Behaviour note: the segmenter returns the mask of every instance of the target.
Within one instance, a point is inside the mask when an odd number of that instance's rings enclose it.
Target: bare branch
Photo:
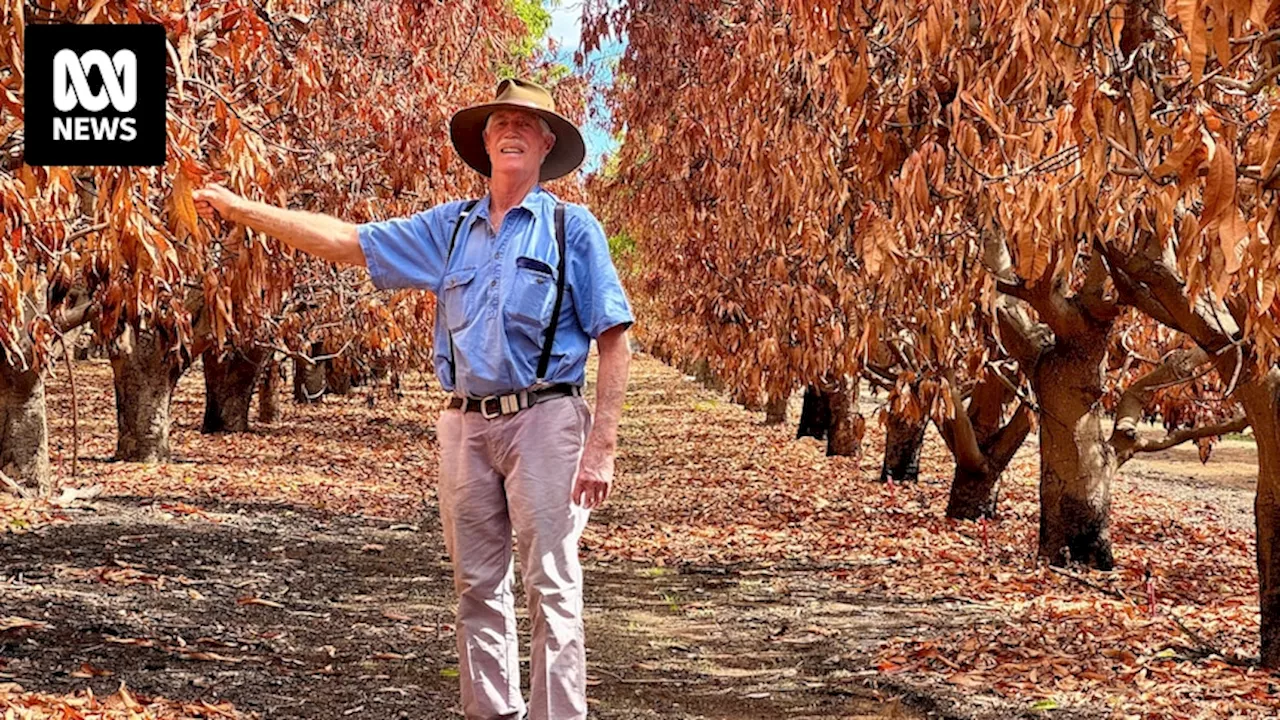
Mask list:
[[[59,333],[65,333],[93,319],[100,309],[97,303],[91,300],[87,300],[72,308],[66,309],[60,312],[55,320],[54,325]]]
[[[863,376],[871,383],[887,391],[891,391],[897,382],[898,376],[891,368],[883,367],[867,362],[863,368]]]
[[[1155,390],[1191,380],[1195,375],[1197,369],[1209,362],[1210,358],[1203,349],[1197,347],[1189,350],[1179,350],[1169,353],[1160,364],[1131,384],[1124,392],[1117,406],[1116,415],[1115,433],[1124,435],[1130,442],[1136,438],[1137,423],[1141,420],[1142,412]]]
[[[293,359],[300,360],[309,365],[315,365],[338,357],[348,350],[354,341],[354,339],[348,339],[341,348],[332,353],[312,357],[300,351],[296,351],[280,345],[260,342],[255,343],[256,347],[266,350],[273,350]]]
[[[1119,315],[1119,306],[1115,299],[1107,296],[1107,280],[1111,277],[1105,264],[1103,255],[1096,247],[1090,258],[1087,274],[1078,296],[1083,307],[1093,318],[1101,322],[1111,322]]]
[[[1004,299],[997,308],[997,312],[1002,343],[1010,356],[1019,362],[1024,372],[1028,373],[1033,371],[1042,353],[1048,350],[1053,344],[1053,334],[1046,325],[1033,321],[1025,308],[1013,299]]]
[[[992,438],[988,444],[988,455],[996,467],[1004,468],[1024,442],[1031,429],[1031,421],[1033,414],[1033,408],[1023,401],[1018,407],[1013,416]]]
[[[1161,363],[1126,389],[1117,406],[1115,427],[1110,442],[1116,450],[1118,462],[1121,466],[1139,452],[1156,452],[1190,441],[1242,430],[1249,425],[1243,414],[1221,423],[1206,426],[1176,429],[1158,438],[1140,438],[1137,434],[1137,426],[1144,408],[1155,390],[1193,380],[1203,369],[1215,361],[1202,347],[1173,351],[1164,357]]]
[[[72,233],[63,241],[65,245],[69,245],[75,241],[90,234],[102,231],[109,227],[109,223],[104,222],[80,229]]]
[[[972,472],[981,473],[986,471],[987,459],[980,446],[976,434],[955,379],[954,372],[948,371],[946,375],[954,409],[953,417],[946,419],[943,424],[947,426],[947,432],[952,438],[952,442],[948,444],[954,454],[957,465]]]
[[[1230,420],[1211,425],[1188,428],[1181,428],[1170,432],[1160,438],[1144,438],[1139,440],[1134,447],[1134,452],[1155,452],[1171,448],[1186,442],[1233,433],[1240,432],[1249,427],[1249,420],[1243,415],[1238,415]]]
[[[1101,242],[1098,246],[1103,250],[1128,301],[1163,324],[1187,334],[1199,345],[1211,354],[1217,354],[1224,348],[1238,342],[1239,326],[1226,308],[1208,298],[1199,298],[1193,303],[1186,291],[1185,284],[1164,257],[1153,257],[1156,251],[1150,247],[1143,252],[1125,254]]]

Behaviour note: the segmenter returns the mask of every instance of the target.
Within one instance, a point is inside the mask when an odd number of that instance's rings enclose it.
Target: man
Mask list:
[[[244,199],[217,185],[196,191],[195,199],[202,216],[218,213],[332,262],[366,265],[377,287],[417,287],[437,293],[434,363],[442,386],[455,394],[436,424],[442,454],[439,493],[443,529],[458,595],[457,634],[463,708],[468,719],[513,719],[523,716],[513,588],[511,533],[515,530],[532,627],[530,719],[572,720],[586,717],[583,583],[577,545],[590,511],[608,498],[614,471],[617,429],[631,359],[625,334],[633,319],[598,220],[583,206],[561,204],[538,184],[574,171],[586,154],[579,130],[555,111],[549,92],[534,83],[508,79],[499,85],[495,101],[462,109],[450,120],[453,145],[468,165],[489,179],[489,195],[475,203],[451,201],[410,217],[356,226],[328,216],[283,209]],[[580,393],[590,339],[597,339],[600,357],[594,421]],[[559,250],[558,214],[562,214],[564,253]]]

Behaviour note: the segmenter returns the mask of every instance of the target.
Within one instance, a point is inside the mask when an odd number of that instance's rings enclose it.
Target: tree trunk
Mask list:
[[[279,397],[281,373],[281,364],[275,359],[273,354],[272,358],[266,362],[262,375],[259,391],[259,410],[258,419],[260,423],[269,424],[277,422],[280,418],[280,401]]]
[[[241,351],[233,348],[224,354],[220,349],[210,348],[203,353],[206,394],[205,412],[201,429],[201,433],[244,432],[249,431],[249,413],[264,354],[261,350]]]
[[[1031,412],[1022,406],[1004,428],[980,446],[982,462],[975,464],[957,461],[946,512],[948,518],[964,520],[975,520],[983,517],[994,518],[997,513],[1000,478],[1029,433]]]
[[[991,468],[984,468],[973,470],[957,464],[954,473],[946,511],[946,517],[961,520],[976,520],[983,517],[995,518],[998,506],[999,480],[1002,473]]]
[[[956,464],[946,512],[947,517],[962,520],[975,520],[983,517],[992,518],[996,517],[1000,477],[1030,432],[1032,412],[1028,406],[1020,404],[1006,425],[1002,423],[1005,409],[1010,402],[1022,403],[1013,391],[993,370],[984,375],[972,392],[967,407],[963,406],[959,392],[952,386],[957,417],[937,424],[940,432],[955,458]]]
[[[310,363],[301,358],[294,358],[294,374],[293,385],[295,402],[302,404],[307,404],[320,402],[326,389],[325,372],[323,363]],[[312,346],[311,353],[313,357],[322,353],[322,345],[317,343]]]
[[[1255,510],[1261,627],[1261,664],[1270,668],[1280,668],[1280,544],[1277,537],[1277,529],[1280,525],[1280,370],[1273,369],[1265,375],[1241,386],[1236,393],[1253,428],[1258,457],[1258,476]]]
[[[758,394],[746,389],[740,389],[734,392],[733,402],[739,405],[748,411],[757,412],[763,410],[763,404],[760,402]]]
[[[789,393],[769,394],[765,406],[765,424],[770,425],[784,424],[786,420],[786,412],[789,399]]]
[[[323,363],[325,380],[325,391],[330,394],[345,395],[349,393],[354,385],[351,369],[344,363],[327,361]]]
[[[693,363],[691,373],[697,382],[707,389],[713,391],[720,392],[724,390],[723,384],[710,367],[709,361],[705,359],[701,359]]]
[[[926,416],[914,420],[901,415],[892,413],[887,417],[885,449],[880,478],[880,483],[891,479],[899,483],[917,481],[919,472],[919,460],[927,423]]]
[[[858,386],[856,382],[850,383],[842,381],[834,392],[829,393],[829,405],[831,422],[827,438],[827,456],[861,457],[861,441],[865,431],[865,421],[858,410]]]
[[[169,441],[171,400],[173,391],[184,368],[182,363],[168,353],[166,346],[151,332],[138,332],[131,328],[126,332],[112,358],[117,414],[117,460],[152,463],[168,461],[171,457]]]
[[[831,424],[830,396],[814,386],[808,386],[805,390],[797,433],[797,439],[804,437],[812,437],[820,440],[825,439]]]
[[[35,489],[44,497],[52,493],[52,475],[49,461],[45,395],[42,373],[32,370],[24,371],[0,365],[0,471],[23,487]]]
[[[1032,382],[1041,407],[1040,437],[1041,481],[1040,555],[1056,565],[1076,562],[1100,569],[1111,569],[1114,563],[1110,535],[1110,486],[1117,467],[1116,453],[1103,430],[1102,413],[1102,365],[1107,347],[1105,330],[1067,339],[1061,338],[1042,357],[1034,371]]]

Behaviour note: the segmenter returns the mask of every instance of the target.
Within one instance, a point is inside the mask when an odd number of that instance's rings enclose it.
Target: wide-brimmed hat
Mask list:
[[[540,181],[546,181],[561,177],[575,170],[585,158],[585,147],[581,133],[573,123],[555,111],[555,103],[549,91],[540,85],[522,79],[506,79],[498,85],[494,101],[471,106],[458,111],[450,121],[451,139],[456,150],[468,165],[486,177],[491,175],[491,163],[484,145],[483,130],[489,116],[498,110],[509,109],[530,111],[545,120],[558,140],[541,166]]]

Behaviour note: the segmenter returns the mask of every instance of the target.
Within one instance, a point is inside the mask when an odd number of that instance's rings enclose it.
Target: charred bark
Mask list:
[[[22,487],[32,489],[47,497],[52,492],[52,476],[48,453],[47,419],[43,375],[39,371],[0,366],[0,471]]]
[[[277,422],[280,418],[280,400],[279,396],[282,367],[278,360],[273,357],[266,362],[263,370],[259,388],[259,410],[258,419],[260,423],[269,424]]]
[[[734,403],[739,405],[748,411],[757,412],[763,410],[764,405],[760,402],[759,395],[747,390],[738,390],[734,396]]]
[[[765,406],[765,424],[770,425],[784,424],[786,420],[786,412],[789,399],[789,393],[769,394]]]
[[[225,352],[216,348],[210,348],[203,353],[204,374],[206,393],[205,412],[201,429],[201,433],[247,432],[249,428],[249,416],[253,395],[260,373],[265,353],[260,350],[241,351],[233,348]]]
[[[1030,431],[1032,412],[1026,405],[1020,405],[1006,424],[1003,420],[1006,406],[1013,402],[1020,402],[1013,390],[992,369],[976,385],[966,408],[958,391],[952,383],[956,417],[939,424],[940,433],[957,461],[946,512],[948,518],[967,520],[996,517],[998,508],[999,482],[1002,474]]]
[[[294,362],[293,393],[295,402],[302,404],[317,403],[321,401],[326,389],[325,369],[322,363],[314,363],[302,358],[295,357]],[[322,346],[319,342],[312,345],[311,354],[314,358],[322,353]]]
[[[1015,277],[1006,244],[993,236],[984,245],[984,264],[991,269],[1008,300],[998,312],[1005,344],[1030,378],[1040,405],[1040,513],[1039,554],[1058,566],[1075,561],[1099,569],[1111,569],[1114,564],[1110,535],[1110,488],[1117,466],[1117,454],[1102,426],[1103,369],[1111,329],[1119,312],[1119,302],[1107,294],[1108,265],[1097,250],[1091,256],[1084,282],[1075,294],[1070,293],[1064,276],[1028,285]],[[1026,302],[1036,310],[1040,322],[1032,323],[1013,298]]]
[[[1003,473],[1030,431],[1031,411],[1023,405],[1015,413],[1014,417],[994,434],[980,443],[981,463],[957,461],[946,512],[948,518],[967,520],[996,517],[998,509],[999,482]]]
[[[821,440],[825,439],[830,428],[832,420],[829,394],[814,386],[809,386],[805,390],[796,438],[811,437]]]
[[[1040,555],[1056,565],[1077,562],[1099,569],[1111,569],[1114,564],[1110,535],[1110,488],[1117,466],[1117,455],[1103,428],[1102,387],[1102,368],[1106,350],[1107,331],[1101,330],[1058,340],[1041,358],[1032,375],[1032,383],[1041,407],[1040,439],[1041,445],[1041,484]]]
[[[948,518],[963,520],[976,520],[982,518],[995,518],[998,510],[999,484],[1003,468],[999,471],[992,467],[984,465],[978,468],[971,468],[956,464],[946,512]]]
[[[169,461],[171,454],[169,441],[172,392],[186,365],[177,355],[169,350],[168,344],[151,331],[139,332],[130,327],[118,342],[112,357],[117,414],[117,460],[153,463]]]
[[[891,479],[895,482],[916,482],[919,474],[919,460],[928,419],[924,416],[915,419],[899,414],[890,413],[886,422],[886,437],[884,455],[879,481],[886,482]]]
[[[690,373],[694,378],[700,384],[705,388],[717,392],[722,392],[724,389],[724,384],[714,372],[711,368],[709,361],[705,359],[700,359],[691,364]]]

